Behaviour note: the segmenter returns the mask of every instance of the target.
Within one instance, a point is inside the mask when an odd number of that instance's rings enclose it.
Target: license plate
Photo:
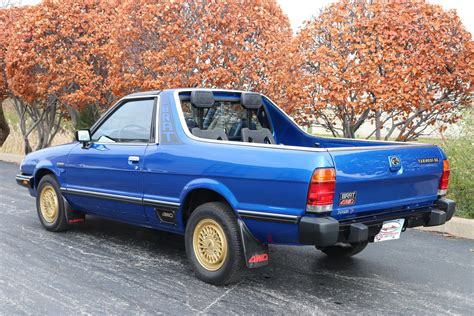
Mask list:
[[[399,239],[403,228],[405,219],[396,219],[394,220],[386,221],[384,222],[380,231],[374,238],[374,242],[379,242],[383,241]]]

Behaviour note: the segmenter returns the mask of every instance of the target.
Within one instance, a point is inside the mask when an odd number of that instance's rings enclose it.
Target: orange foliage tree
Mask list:
[[[39,140],[36,150],[50,145],[56,133],[60,130],[65,115],[75,119],[78,110],[87,105],[108,106],[114,97],[105,87],[108,71],[108,61],[104,56],[103,46],[108,42],[107,25],[112,17],[110,13],[111,7],[104,5],[98,0],[68,1],[57,1],[47,0],[39,5],[25,9],[21,19],[16,22],[6,57],[6,72],[9,88],[12,92],[15,108],[20,119],[20,127],[25,143],[25,152],[32,151],[28,136],[35,130]]]
[[[9,21],[13,10],[0,9],[0,146],[4,143],[10,132],[9,126],[4,115],[2,103],[7,96],[8,92],[7,79],[5,69],[5,56],[8,43],[8,35],[10,32],[10,25]]]
[[[116,22],[112,27],[109,55],[110,61],[110,87],[118,95],[141,89],[159,89],[177,87],[214,87],[265,90],[268,85],[269,70],[274,62],[276,54],[284,43],[291,38],[291,30],[288,19],[275,0],[257,0],[249,1],[227,0],[177,0],[173,1],[127,0],[119,7]]]
[[[133,91],[149,89],[160,89],[183,86],[197,86],[265,90],[268,84],[270,70],[274,65],[274,58],[284,42],[292,36],[288,19],[274,0],[218,1],[214,0],[114,1],[85,0],[75,1],[46,0],[37,6],[25,9],[21,17],[17,19],[6,52],[5,65],[7,82],[20,122],[20,127],[25,143],[25,153],[32,150],[29,140],[30,133],[37,133],[39,141],[37,149],[48,146],[60,128],[65,117],[76,118],[78,109],[91,105],[96,108],[107,108],[113,100]]]
[[[418,137],[434,123],[454,123],[459,117],[460,109],[471,104],[471,97],[473,89],[473,46],[470,33],[466,31],[455,11],[445,11],[439,6],[420,1],[353,1],[343,0],[325,7],[318,16],[305,25],[287,49],[280,63],[284,69],[275,75],[278,89],[275,94],[286,103],[286,108],[302,124],[322,126],[336,136],[353,137],[362,124],[372,122],[374,127],[368,137],[375,135],[377,139],[394,137],[398,140],[410,140]]]

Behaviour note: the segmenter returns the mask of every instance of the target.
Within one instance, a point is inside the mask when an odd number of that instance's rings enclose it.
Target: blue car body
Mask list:
[[[263,96],[263,104],[276,144],[261,144],[202,139],[195,136],[187,128],[180,105],[180,97],[187,97],[193,89],[175,89],[134,94],[119,101],[115,107],[128,100],[143,99],[155,99],[155,141],[144,144],[110,143],[92,142],[86,149],[79,141],[30,153],[22,162],[20,179],[30,179],[29,190],[34,197],[39,180],[45,174],[52,173],[58,180],[63,195],[73,210],[134,224],[180,234],[184,234],[190,197],[202,195],[209,196],[225,201],[257,240],[263,243],[307,244],[308,238],[302,238],[302,234],[320,233],[302,226],[303,219],[308,223],[316,223],[322,217],[338,222],[339,240],[345,226],[349,231],[354,223],[363,223],[380,228],[382,221],[392,218],[407,218],[409,227],[442,224],[452,216],[441,201],[445,200],[438,193],[445,155],[439,147],[432,145],[318,137],[304,132],[281,110],[267,98]],[[306,211],[308,188],[314,171],[321,168],[334,168],[336,172],[336,185],[332,210],[325,214],[314,214]],[[214,95],[221,100],[240,98],[240,91],[214,90]],[[340,195],[346,192],[357,192],[353,205],[345,206],[339,204]],[[170,210],[175,218],[171,223],[157,216],[157,210]],[[440,210],[447,213],[444,219],[429,223],[433,210]],[[396,169],[391,165],[390,158],[395,156],[401,163]],[[107,112],[92,130],[107,118]],[[129,161],[131,156],[138,157],[136,161]],[[369,231],[369,238],[377,233]]]

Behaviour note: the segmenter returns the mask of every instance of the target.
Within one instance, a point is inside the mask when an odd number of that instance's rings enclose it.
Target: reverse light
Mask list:
[[[331,212],[333,208],[333,204],[336,180],[335,168],[319,168],[314,171],[311,180],[309,187],[307,199],[306,212],[321,213]]]
[[[439,186],[438,193],[439,196],[443,196],[446,195],[449,184],[450,168],[448,160],[444,160],[443,163],[443,174],[442,174]]]

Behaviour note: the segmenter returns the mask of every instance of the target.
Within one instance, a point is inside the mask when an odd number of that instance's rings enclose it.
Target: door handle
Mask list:
[[[129,155],[128,160],[130,163],[135,163],[139,162],[140,159],[139,156],[130,156]]]

